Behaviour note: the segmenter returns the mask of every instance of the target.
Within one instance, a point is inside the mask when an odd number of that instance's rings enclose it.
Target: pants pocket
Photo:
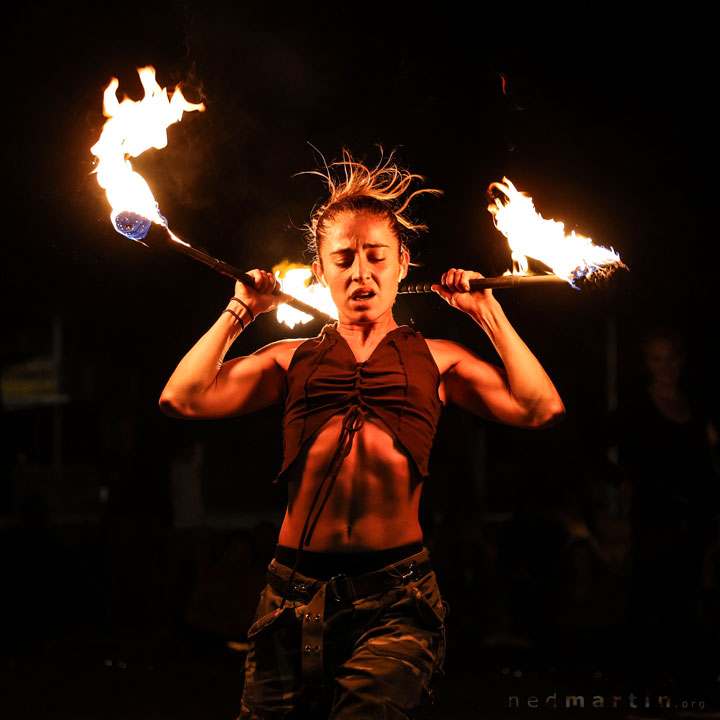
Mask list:
[[[414,600],[418,613],[425,623],[431,628],[437,628],[443,626],[448,610],[448,606],[441,598],[434,573],[431,573],[422,579],[411,584],[408,589],[409,589]]]
[[[446,651],[446,642],[445,621],[448,611],[448,604],[441,599],[438,588],[433,576],[430,582],[426,583],[424,578],[417,586],[410,588],[418,616],[426,628],[432,631],[437,637],[437,641],[433,671],[442,675]]]
[[[282,615],[295,617],[295,611],[291,605],[285,605],[283,608],[282,599],[268,584],[262,592],[260,598],[254,621],[247,633],[248,639],[252,639],[265,630],[276,624],[278,620]]]

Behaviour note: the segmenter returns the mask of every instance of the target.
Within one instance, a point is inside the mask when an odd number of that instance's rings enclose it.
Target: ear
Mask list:
[[[315,277],[318,281],[323,287],[327,287],[327,284],[325,280],[324,275],[322,264],[321,260],[314,260],[312,263],[312,270]]]
[[[408,272],[410,259],[409,253],[406,249],[402,249],[400,253],[400,269],[398,281],[402,280],[406,277]]]

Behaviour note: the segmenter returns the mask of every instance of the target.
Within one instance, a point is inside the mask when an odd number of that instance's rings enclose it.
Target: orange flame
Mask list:
[[[145,94],[142,100],[135,102],[126,97],[119,103],[116,93],[120,82],[113,77],[104,92],[103,110],[107,120],[97,143],[91,148],[91,152],[97,159],[96,173],[99,185],[105,189],[112,211],[110,216],[114,226],[117,215],[122,212],[135,213],[167,228],[167,221],[159,212],[158,205],[146,181],[134,170],[128,158],[138,156],[151,147],[162,149],[167,145],[167,127],[181,120],[184,111],[204,111],[204,104],[188,103],[178,86],[170,97],[165,89],[157,84],[154,67],[137,68]],[[170,233],[174,240],[180,239]]]
[[[593,244],[591,239],[577,234],[573,231],[567,236],[562,222],[545,219],[536,211],[531,197],[517,189],[505,176],[502,183],[496,182],[490,185],[490,190],[498,190],[505,198],[496,198],[488,208],[494,219],[495,226],[507,239],[511,250],[515,274],[527,274],[529,256],[552,268],[553,273],[568,280],[570,284],[582,277],[598,277],[608,274],[618,267],[624,266],[615,250]]]
[[[317,283],[311,283],[313,275],[311,268],[307,266],[287,261],[284,261],[273,267],[273,272],[281,283],[282,291],[337,319],[338,315],[337,310],[330,294],[329,289]],[[314,318],[285,304],[277,307],[277,320],[286,324],[291,328],[300,323],[306,323]]]

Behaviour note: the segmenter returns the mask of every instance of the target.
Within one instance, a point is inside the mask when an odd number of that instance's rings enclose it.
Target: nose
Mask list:
[[[363,280],[369,277],[369,264],[362,254],[356,254],[353,266],[353,280]]]

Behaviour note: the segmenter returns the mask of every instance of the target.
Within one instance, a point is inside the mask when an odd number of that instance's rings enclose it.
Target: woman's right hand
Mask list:
[[[235,285],[234,297],[243,301],[255,316],[272,310],[287,300],[283,293],[275,295],[273,291],[277,285],[277,281],[273,273],[255,268],[247,273],[253,280],[256,288],[251,288],[238,281]]]

